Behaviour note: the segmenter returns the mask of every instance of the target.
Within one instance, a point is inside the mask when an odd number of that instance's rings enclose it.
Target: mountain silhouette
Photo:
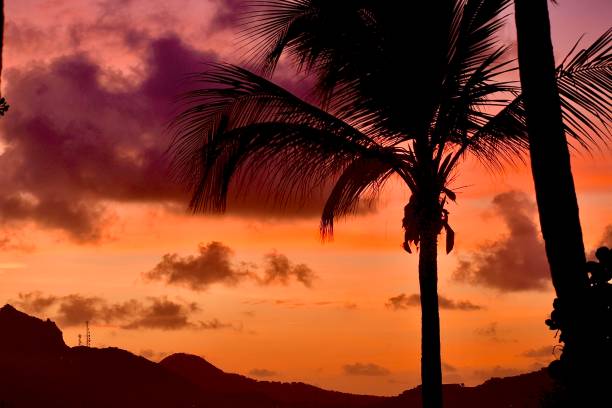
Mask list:
[[[351,394],[325,390],[308,384],[260,381],[236,374],[226,373],[200,357],[181,353],[170,355],[158,363],[117,348],[68,347],[64,342],[62,333],[54,322],[30,316],[9,305],[0,308],[0,408],[60,407],[64,408],[91,407],[147,407],[284,408],[421,408],[421,395],[419,387],[406,391],[396,397],[383,397]],[[449,408],[470,407],[538,407],[542,395],[551,389],[551,383],[545,370],[512,377],[491,379],[476,387],[466,387],[459,385],[444,385],[445,406]]]
[[[159,364],[199,387],[204,393],[209,394],[214,392],[237,396],[242,396],[246,399],[252,398],[256,396],[260,399],[272,401],[279,405],[266,405],[270,406],[284,406],[297,408],[318,407],[322,408],[345,407],[372,407],[376,403],[384,400],[384,397],[351,394],[325,390],[311,385],[297,382],[287,383],[255,380],[238,374],[225,373],[200,357],[187,354],[178,353],[164,358]]]

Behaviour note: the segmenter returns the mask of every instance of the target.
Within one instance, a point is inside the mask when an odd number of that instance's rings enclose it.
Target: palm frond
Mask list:
[[[363,28],[361,22],[371,20],[371,16],[359,11],[367,1],[356,1],[338,0],[333,2],[322,0],[262,0],[249,2],[251,6],[246,18],[243,40],[247,42],[250,58],[265,75],[270,75],[275,69],[282,54],[287,52],[297,64],[298,69],[311,70],[338,50],[338,41],[346,41],[349,35],[355,39],[356,34]],[[341,48],[346,50],[350,43],[344,42]]]
[[[557,82],[561,100],[563,117],[567,133],[586,148],[598,139],[603,140],[610,138],[611,134],[609,126],[612,120],[612,29],[609,29],[588,47],[577,52],[572,50],[557,69]]]
[[[253,41],[253,55],[265,56],[260,68],[267,74],[272,71],[284,51],[298,68],[314,74],[316,78],[315,90],[326,110],[355,127],[390,143],[396,143],[407,134],[421,133],[429,127],[429,118],[435,107],[446,60],[448,36],[453,0],[439,1],[435,4],[419,2],[383,2],[372,0],[342,0],[338,1],[318,0],[258,1],[257,11],[252,14],[251,24],[246,36]],[[411,39],[425,37],[428,41],[415,41]],[[417,20],[421,24],[410,24],[410,20]]]
[[[363,201],[364,196],[369,195],[369,201],[375,201],[382,186],[394,172],[394,168],[386,161],[382,161],[377,158],[369,157],[362,157],[353,161],[345,168],[335,183],[324,206],[321,219],[320,229],[322,237],[324,238],[333,236],[334,220],[357,211],[359,203]]]
[[[497,34],[502,27],[507,16],[505,12],[511,4],[511,0],[463,0],[456,3],[451,31],[448,61],[451,73],[459,78],[463,76],[470,76],[473,71],[483,64],[486,59],[499,48]]]
[[[186,108],[171,124],[174,137],[170,152],[173,158],[172,171],[178,180],[189,187],[192,193],[190,208],[195,211],[225,211],[230,182],[236,183],[236,190],[240,192],[265,178],[266,189],[259,190],[264,195],[273,193],[275,202],[285,203],[290,199],[305,200],[314,189],[322,187],[356,160],[371,157],[386,162],[401,173],[400,159],[392,150],[386,149],[367,136],[340,120],[312,105],[308,104],[264,78],[241,68],[229,65],[214,65],[208,72],[194,76],[194,80],[204,84],[203,88],[188,92],[183,98]]]
[[[500,111],[492,117],[469,138],[469,152],[475,155],[476,158],[487,167],[496,170],[500,170],[505,164],[509,163],[513,164],[517,161],[524,161],[529,146],[528,141],[525,111],[523,102],[521,97],[517,96]]]
[[[448,67],[439,107],[433,120],[431,143],[439,146],[438,152],[442,153],[447,142],[458,145],[461,153],[471,151],[489,167],[497,169],[501,167],[505,159],[512,160],[525,144],[519,139],[505,136],[504,132],[495,126],[500,120],[491,111],[501,107],[503,112],[519,90],[517,83],[503,78],[516,69],[514,61],[507,58],[507,47],[500,46],[497,34],[504,22],[507,10],[510,4],[510,0],[466,0],[457,2],[452,25]],[[458,157],[451,162],[456,165]],[[489,137],[481,137],[485,133]]]
[[[609,29],[588,47],[577,52],[575,46],[557,68],[557,79],[565,132],[574,140],[587,149],[598,139],[605,140],[610,139],[610,133],[612,90],[612,29]],[[470,140],[472,152],[484,162],[499,167],[505,162],[521,159],[528,148],[528,140],[525,107],[521,95],[517,93],[514,100],[476,131]]]

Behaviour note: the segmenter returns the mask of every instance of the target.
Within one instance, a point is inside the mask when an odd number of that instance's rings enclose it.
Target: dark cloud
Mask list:
[[[279,374],[275,371],[270,370],[262,368],[256,368],[249,371],[248,374],[255,377],[263,378],[268,377],[272,377],[277,375]]]
[[[229,247],[219,242],[214,241],[204,245],[200,243],[197,256],[181,257],[177,254],[165,254],[162,259],[154,269],[144,274],[145,278],[151,280],[161,280],[168,284],[185,286],[193,290],[202,290],[214,283],[223,283],[229,285],[233,285],[250,276],[251,272],[247,269],[234,266],[231,260],[233,252]]]
[[[17,303],[22,309],[29,313],[40,313],[44,311],[55,303],[59,299],[53,295],[45,296],[42,292],[36,291],[35,292],[23,293],[18,294],[19,299]]]
[[[493,322],[481,328],[476,328],[475,333],[481,336],[485,337],[496,338],[497,336],[497,322]]]
[[[46,296],[39,292],[19,293],[19,300],[15,303],[27,312],[35,313],[52,312],[60,325],[65,326],[79,326],[88,321],[92,324],[105,324],[114,325],[127,330],[144,328],[149,329],[171,330],[186,329],[204,329],[213,330],[233,327],[233,325],[214,319],[207,321],[193,321],[190,316],[199,310],[196,303],[175,302],[163,297],[158,298],[150,297],[143,301],[133,299],[123,302],[113,303],[99,297],[90,297],[74,294],[63,296]]]
[[[200,321],[195,324],[193,328],[201,329],[214,330],[228,328],[233,328],[239,331],[243,330],[242,329],[242,325],[237,326],[237,327],[229,323],[224,323],[215,318],[207,321]]]
[[[397,296],[389,298],[386,304],[387,307],[393,310],[404,310],[413,307],[420,307],[420,295],[418,294],[407,295],[403,293]],[[439,294],[438,299],[439,307],[442,309],[452,310],[471,311],[480,310],[484,308],[469,301],[455,301]]]
[[[450,373],[454,373],[457,372],[457,368],[456,367],[444,362],[442,362],[442,367],[443,371]]]
[[[376,364],[370,363],[355,363],[353,364],[348,364],[343,366],[344,373],[347,375],[356,376],[385,376],[390,374],[389,370]]]
[[[94,297],[86,297],[76,294],[72,294],[57,300],[59,305],[57,317],[58,323],[63,326],[78,326],[83,324],[87,321],[93,322],[95,320],[99,320],[107,323],[110,317],[103,314],[102,309],[104,301],[100,298]]]
[[[138,317],[121,327],[125,329],[135,329],[146,328],[153,329],[172,330],[195,327],[197,325],[189,321],[189,314],[198,310],[197,305],[193,304],[182,304],[176,303],[164,298],[160,299],[151,298],[151,304],[147,307],[141,310]]]
[[[311,287],[316,274],[305,264],[301,264],[293,265],[286,256],[275,252],[266,254],[264,260],[264,276],[258,280],[265,285],[273,283],[279,283],[283,285],[287,285],[290,279],[294,278],[303,284],[307,287]]]
[[[253,280],[263,285],[277,284],[288,285],[291,279],[294,279],[307,287],[311,287],[315,276],[311,269],[304,264],[293,265],[286,256],[275,252],[265,255],[263,266],[263,277],[256,273],[257,265],[242,263],[237,265],[232,261],[233,253],[232,249],[222,243],[214,241],[204,245],[200,243],[197,255],[182,257],[177,254],[165,254],[160,262],[150,271],[143,274],[145,279],[162,281],[166,284],[184,286],[196,291],[204,290],[214,283],[219,283],[231,286],[248,279]]]
[[[521,354],[524,357],[539,359],[544,358],[551,358],[551,359],[555,357],[554,350],[553,346],[547,345],[549,346],[543,346],[539,348],[528,350]]]
[[[493,242],[481,245],[478,250],[467,256],[460,258],[459,266],[453,273],[453,280],[505,291],[544,290],[550,287],[550,274],[543,244],[539,236],[539,231],[534,221],[535,205],[524,192],[510,191],[494,197],[493,202],[494,210],[503,220],[508,230],[508,234]]]
[[[104,225],[103,209],[99,204],[79,202],[73,203],[61,199],[44,197],[34,201],[17,195],[3,197],[0,201],[0,222],[7,223],[35,220],[40,227],[64,230],[77,242],[99,241],[102,237],[102,229]]]
[[[208,29],[212,32],[230,28],[234,28],[239,24],[241,17],[243,17],[248,4],[248,0],[214,0],[216,10],[212,18]]]
[[[7,70],[7,96],[11,101],[11,115],[2,121],[5,150],[0,157],[0,187],[3,192],[0,202],[0,221],[7,223],[35,222],[40,227],[65,231],[74,240],[79,242],[100,240],[105,223],[103,201],[185,202],[185,194],[168,178],[164,156],[169,140],[162,134],[170,115],[170,108],[186,73],[202,70],[202,62],[216,60],[216,54],[196,51],[174,36],[147,40],[143,66],[142,81],[134,81],[115,73],[109,74],[85,54],[76,53],[25,68]]]
[[[505,342],[516,342],[516,340],[508,337],[508,330],[505,329],[500,331],[499,327],[497,322],[492,322],[486,325],[475,329],[474,333],[479,336],[487,339],[491,341],[500,343]]]

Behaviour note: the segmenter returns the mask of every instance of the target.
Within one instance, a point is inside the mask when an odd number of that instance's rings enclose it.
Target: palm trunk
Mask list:
[[[515,9],[521,84],[526,106],[532,172],[534,181],[541,226],[554,287],[559,298],[571,297],[577,288],[584,288],[587,284],[587,275],[585,269],[585,256],[576,195],[571,169],[570,158],[562,121],[560,102],[555,75],[555,68],[548,13],[547,0],[515,0]]]
[[[419,268],[419,277],[422,320],[421,367],[423,408],[442,408],[442,385],[440,343],[440,328],[437,286],[437,233],[434,222],[424,222],[420,237]]]
[[[590,325],[587,318],[590,312],[585,309],[585,291],[588,286],[585,255],[577,201],[566,137],[563,128],[560,100],[556,83],[554,59],[547,4],[547,0],[515,0],[515,12],[521,85],[526,105],[531,164],[542,231],[553,284],[558,298],[555,308],[561,322],[561,338],[564,344],[562,359],[569,386],[575,390],[575,395],[586,395],[586,388],[575,387],[582,382],[588,383],[588,366],[595,363],[597,353],[588,353],[594,347],[589,344]],[[596,387],[588,387],[589,394]]]

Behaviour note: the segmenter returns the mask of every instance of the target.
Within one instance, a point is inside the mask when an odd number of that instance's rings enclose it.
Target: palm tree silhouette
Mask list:
[[[311,192],[319,188],[329,193],[322,212],[320,228],[323,238],[333,236],[334,220],[356,212],[361,202],[376,199],[382,186],[393,177],[400,178],[411,193],[402,222],[405,232],[403,248],[410,253],[414,244],[419,248],[419,277],[422,317],[422,355],[421,366],[423,402],[426,407],[442,407],[442,388],[437,280],[437,237],[445,229],[447,254],[453,248],[454,234],[448,223],[447,201],[457,198],[450,186],[461,158],[469,152],[494,169],[516,159],[527,147],[523,102],[516,84],[506,78],[515,67],[506,56],[507,48],[499,45],[495,35],[502,26],[509,0],[452,0],[401,4],[381,1],[272,0],[255,2],[244,35],[250,45],[249,62],[261,75],[244,68],[227,64],[213,64],[206,72],[192,76],[199,88],[184,94],[185,109],[171,123],[174,138],[170,149],[173,173],[192,193],[190,208],[195,212],[225,212],[229,192],[233,189],[240,194],[255,183],[264,195],[268,191],[276,202],[307,200]],[[314,83],[311,103],[302,99],[270,81],[282,54],[287,55]],[[567,130],[581,141],[590,137],[579,124],[595,125],[597,120],[571,111],[577,102],[567,97],[568,114],[575,119]],[[603,97],[597,93],[578,106],[592,113]],[[586,88],[592,79],[580,77],[573,83],[574,93]],[[595,51],[575,64],[597,63],[600,54]],[[574,67],[558,70],[559,79],[569,74]],[[407,24],[406,17],[411,15],[416,24]]]
[[[563,115],[555,73],[554,57],[551,39],[547,0],[515,0],[515,11],[522,90],[525,96],[531,163],[542,231],[553,284],[558,298],[555,304],[561,304],[565,315],[561,338],[565,342],[562,361],[570,355],[573,364],[579,363],[587,367],[594,367],[599,362],[604,361],[602,354],[610,351],[597,349],[590,337],[595,328],[587,325],[600,323],[584,318],[592,312],[585,309],[589,283],[575,187],[571,171],[570,157],[563,125]],[[575,75],[603,75],[597,83],[604,87],[592,91],[608,93],[608,101],[598,113],[610,123],[609,98],[611,72],[584,65],[575,71]],[[581,404],[588,395],[595,397],[593,391],[604,391],[606,387],[594,387],[594,377],[586,374],[593,370],[579,369],[575,365],[572,369],[588,387],[579,391]],[[609,55],[609,42],[601,41],[599,45]],[[574,95],[579,99],[583,95]]]

